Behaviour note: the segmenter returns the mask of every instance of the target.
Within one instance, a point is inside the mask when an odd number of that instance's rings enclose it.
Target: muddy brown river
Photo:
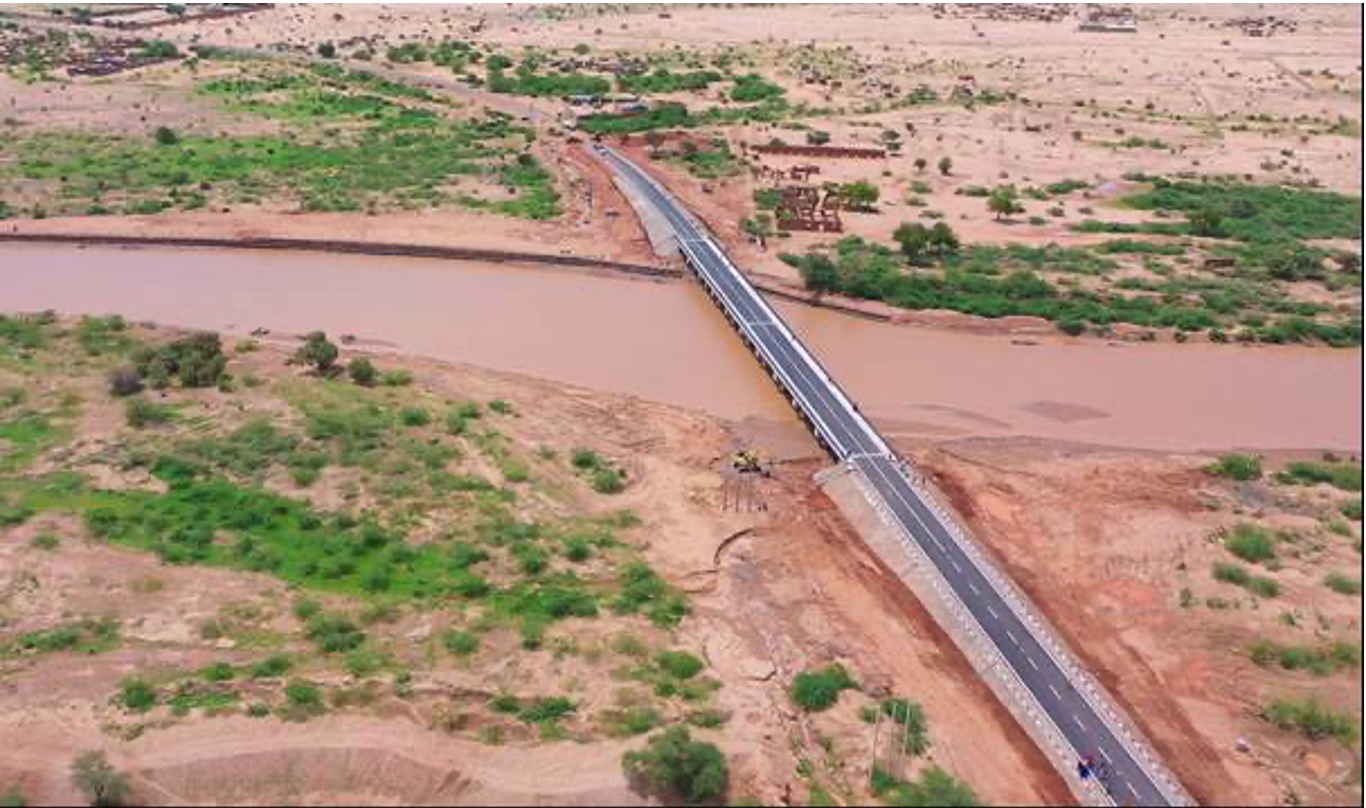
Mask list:
[[[791,420],[792,414],[727,324],[695,284],[597,276],[568,270],[494,266],[415,259],[298,253],[27,246],[0,246],[0,311],[52,309],[68,313],[112,313],[169,324],[244,333],[258,327],[294,334],[317,329],[383,344],[395,350],[502,369],[704,410],[725,417]],[[779,303],[780,310],[873,419],[892,435],[1023,435],[1159,449],[1290,448],[1359,449],[1362,439],[1362,352],[1357,350],[1191,345],[1113,345],[1091,341],[1012,345],[1006,339],[877,323],[795,304]]]

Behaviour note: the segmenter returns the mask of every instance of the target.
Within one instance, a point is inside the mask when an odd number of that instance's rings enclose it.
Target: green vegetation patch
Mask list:
[[[892,806],[940,806],[944,808],[952,808],[958,806],[975,806],[980,804],[976,795],[969,786],[937,766],[929,766],[917,780],[903,781],[890,774],[879,766],[875,766],[872,773],[872,791],[884,804]]]
[[[1280,698],[1263,707],[1261,714],[1263,718],[1284,730],[1293,731],[1311,740],[1334,739],[1346,745],[1354,743],[1359,736],[1359,725],[1356,719],[1349,715],[1337,713],[1314,697],[1303,698]]]
[[[6,638],[0,638],[0,657],[63,652],[94,654],[106,652],[117,647],[120,639],[120,624],[115,618],[87,618],[65,623],[46,630],[27,632]]]
[[[1306,485],[1327,484],[1344,491],[1361,492],[1363,483],[1362,468],[1360,462],[1327,463],[1307,462],[1293,462],[1273,476],[1277,482],[1294,485]]]
[[[628,752],[622,758],[623,771],[631,781],[666,799],[679,799],[688,804],[699,804],[717,801],[724,798],[729,787],[729,770],[725,757],[713,743],[693,739],[687,727],[673,726],[652,737],[644,749]]]
[[[218,136],[183,133],[149,139],[58,130],[38,132],[0,144],[0,176],[43,181],[55,186],[62,212],[79,215],[117,212],[149,214],[172,208],[204,208],[209,198],[226,203],[254,203],[269,195],[284,194],[309,211],[354,210],[381,205],[408,208],[459,205],[532,218],[549,218],[559,214],[559,196],[550,177],[525,148],[535,137],[530,129],[513,125],[510,117],[493,111],[479,118],[452,120],[430,95],[390,81],[325,65],[306,72],[244,65],[239,76],[215,78],[201,83],[199,93],[231,109],[284,122],[292,128],[286,135]],[[450,188],[462,177],[476,177],[499,183],[514,195],[495,202]]]
[[[1239,558],[1250,563],[1264,563],[1276,559],[1276,536],[1269,530],[1257,525],[1244,523],[1236,526],[1230,531],[1224,532],[1223,543],[1228,551]]]
[[[800,673],[794,678],[790,693],[793,701],[808,712],[818,712],[830,708],[837,702],[842,691],[849,689],[857,689],[858,685],[840,664],[832,664],[824,668]]]
[[[1262,667],[1270,667],[1273,663],[1289,671],[1305,670],[1319,676],[1326,676],[1345,669],[1358,669],[1361,663],[1361,644],[1344,641],[1336,641],[1320,647],[1281,644],[1270,640],[1256,640],[1248,646],[1248,654],[1253,662]]]
[[[1214,475],[1237,481],[1248,481],[1259,479],[1263,474],[1261,456],[1248,454],[1229,453],[1222,456],[1214,463],[1206,467],[1206,471]]]

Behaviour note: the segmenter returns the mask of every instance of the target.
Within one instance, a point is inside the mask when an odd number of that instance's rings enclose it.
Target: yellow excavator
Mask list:
[[[759,453],[751,449],[744,449],[735,453],[732,459],[732,467],[738,472],[742,474],[754,473],[769,476],[768,467]]]

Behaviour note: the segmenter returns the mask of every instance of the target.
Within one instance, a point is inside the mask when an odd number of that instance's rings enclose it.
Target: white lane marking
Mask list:
[[[991,615],[993,619],[999,620],[999,616],[995,610],[992,606],[988,605],[987,608],[988,611]]]
[[[1015,636],[1011,631],[1007,629],[1006,634],[1010,641],[1018,647],[1020,644],[1018,640]]]
[[[1087,732],[1086,727],[1081,720],[1081,719],[1074,714],[1072,717],[1074,721],[1083,732]]]
[[[980,596],[981,593],[975,583],[969,582],[969,587],[974,595]]]
[[[1033,660],[1032,656],[1026,656],[1026,660],[1031,666],[1034,670],[1038,671],[1039,667],[1037,663]]]
[[[955,571],[960,574],[962,573],[962,569],[956,560],[951,560],[951,563]]]
[[[1062,699],[1061,693],[1059,692],[1055,686],[1050,684],[1049,687],[1050,690],[1058,701],[1061,701]]]
[[[1130,782],[1126,779],[1123,779],[1124,784],[1129,791],[1136,799],[1139,798],[1139,795]]]
[[[1099,750],[1101,755],[1109,764],[1113,765],[1113,760],[1103,747]]]

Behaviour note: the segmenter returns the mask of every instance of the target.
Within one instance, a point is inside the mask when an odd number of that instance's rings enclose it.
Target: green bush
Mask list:
[[[716,746],[710,743],[693,740],[687,727],[674,726],[651,738],[644,749],[625,753],[622,760],[623,769],[628,779],[658,794],[665,799],[679,798],[689,805],[722,800],[729,789],[729,770],[724,756]]]
[[[1261,456],[1248,454],[1229,453],[1221,456],[1217,462],[1206,468],[1208,472],[1215,475],[1238,481],[1248,481],[1260,478],[1262,474]]]
[[[927,721],[922,706],[907,699],[895,697],[881,700],[878,706],[882,714],[901,727],[900,736],[905,752],[913,756],[925,755],[930,746]]]
[[[895,806],[938,806],[942,808],[953,808],[975,806],[980,803],[971,788],[937,766],[929,766],[917,781],[903,781],[889,774],[879,766],[874,766],[872,774],[872,790],[885,804]]]
[[[218,386],[226,370],[227,358],[223,352],[220,338],[216,333],[202,332],[177,339],[162,346],[140,348],[133,354],[134,366],[149,386],[160,390],[167,387],[174,378],[185,388],[204,388]]]
[[[1363,506],[1362,499],[1358,497],[1344,502],[1340,506],[1339,510],[1346,518],[1359,522],[1363,520]]]
[[[431,418],[430,413],[421,407],[411,406],[400,409],[400,420],[403,425],[409,427],[419,427],[429,425]]]
[[[175,417],[175,409],[170,406],[157,403],[141,397],[137,397],[128,400],[125,406],[125,418],[128,425],[137,429],[142,429],[150,426],[167,424]]]
[[[1277,699],[1263,708],[1261,714],[1264,719],[1285,730],[1294,731],[1312,740],[1332,738],[1346,744],[1354,743],[1359,733],[1358,723],[1350,716],[1336,713],[1311,695],[1306,698],[1287,698]]]
[[[576,705],[570,700],[564,697],[557,696],[537,698],[522,706],[518,713],[519,718],[525,722],[541,724],[555,722],[572,713],[576,710]]]
[[[265,679],[278,678],[289,672],[292,668],[292,662],[289,657],[283,654],[275,654],[253,665],[250,669],[249,674],[252,679]]]
[[[1343,463],[1339,464],[1306,462],[1293,462],[1275,475],[1275,479],[1280,483],[1300,485],[1329,484],[1341,490],[1358,492],[1362,491],[1362,466],[1358,463]]]
[[[366,387],[374,386],[379,375],[373,364],[366,357],[358,357],[351,360],[347,368],[348,374],[352,381],[361,386]]]
[[[306,629],[306,636],[315,642],[324,653],[348,652],[357,648],[365,641],[365,635],[347,615],[336,613],[319,613],[309,620]]]
[[[791,690],[791,696],[794,702],[808,712],[822,711],[831,707],[837,702],[841,692],[846,689],[855,689],[857,685],[840,664],[832,664],[822,669],[802,672],[795,677]]]
[[[666,673],[673,678],[681,680],[689,679],[701,672],[705,667],[703,662],[695,656],[685,651],[674,651],[670,650],[661,652],[656,655],[656,664]]]
[[[577,448],[572,451],[571,459],[572,465],[576,468],[582,470],[594,470],[600,468],[603,464],[601,457],[595,452],[589,449],[581,448]]]
[[[236,672],[232,666],[225,662],[216,662],[206,667],[201,673],[201,677],[206,681],[212,683],[216,683],[230,681],[235,678]]]
[[[119,693],[116,698],[116,702],[131,712],[144,713],[150,710],[158,704],[159,699],[157,691],[149,682],[139,677],[132,677],[121,681]]]
[[[117,771],[109,764],[104,751],[90,751],[79,756],[73,763],[71,769],[71,782],[92,806],[116,807],[124,805],[131,795],[132,789],[127,776]]]
[[[617,469],[607,468],[599,468],[593,472],[591,479],[591,486],[594,491],[603,494],[613,494],[620,493],[625,487],[624,480],[625,476],[623,472]]]
[[[1276,539],[1269,530],[1253,524],[1238,524],[1224,537],[1224,546],[1232,554],[1245,561],[1252,563],[1261,563],[1274,560],[1276,556]]]
[[[480,641],[477,635],[469,632],[454,630],[448,630],[442,636],[442,642],[446,649],[454,655],[462,657],[469,656],[477,652],[480,646]]]
[[[1334,572],[1325,577],[1324,584],[1333,591],[1339,594],[1354,596],[1361,594],[1361,579]]]

